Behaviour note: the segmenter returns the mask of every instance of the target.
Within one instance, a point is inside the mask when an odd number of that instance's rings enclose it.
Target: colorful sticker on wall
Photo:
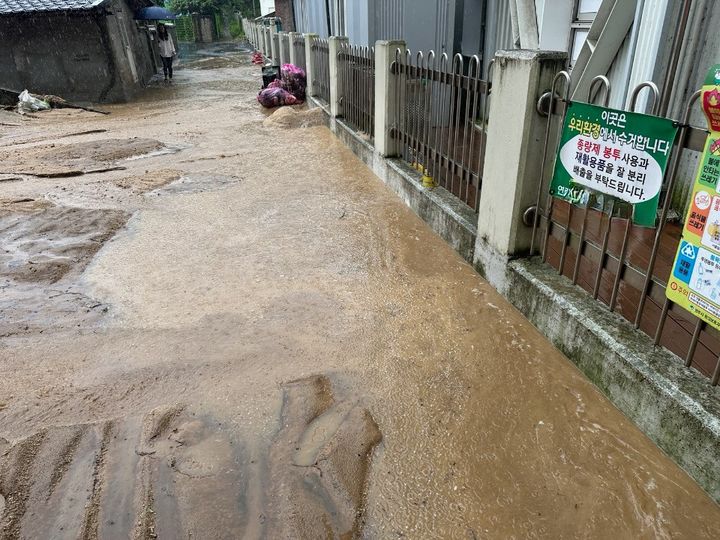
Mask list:
[[[611,109],[589,104],[571,102],[568,107],[551,185],[551,195],[575,204],[583,204],[587,201],[588,189],[634,204],[633,221],[637,224],[649,227],[655,226],[657,207],[664,174],[677,132],[677,126],[669,119]]]
[[[720,329],[720,107],[720,64],[710,69],[702,89],[701,102],[710,132],[707,137],[697,174],[681,240],[666,291],[667,296],[670,300],[689,311],[715,328]]]

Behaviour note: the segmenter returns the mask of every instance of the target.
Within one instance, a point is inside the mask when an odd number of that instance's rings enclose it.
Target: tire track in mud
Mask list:
[[[26,439],[17,446],[12,464],[0,465],[0,495],[5,501],[3,513],[0,517],[0,540],[20,537],[21,521],[26,512],[32,483],[32,469],[45,438],[45,432],[43,431]]]
[[[81,535],[82,540],[92,540],[98,538],[99,523],[98,522],[98,516],[100,512],[101,500],[105,482],[104,476],[105,470],[105,459],[113,432],[114,423],[109,421],[104,424],[102,431],[102,437],[99,450],[95,459],[92,477],[92,487],[89,504],[86,507]]]
[[[25,439],[0,447],[0,539],[33,538],[81,539],[86,540],[121,537],[142,540],[189,537],[248,538],[357,538],[363,527],[368,474],[374,450],[382,436],[370,413],[355,401],[338,399],[328,377],[318,376],[282,384],[283,397],[279,430],[269,448],[258,448],[256,443],[236,440],[236,432],[210,416],[201,415],[180,404],[158,408],[142,416],[104,420],[97,423],[48,427]]]
[[[73,460],[76,451],[82,438],[85,434],[87,430],[87,426],[79,426],[75,429],[75,433],[70,439],[59,455],[52,472],[49,485],[47,499],[49,500],[53,494],[57,486],[64,476]]]

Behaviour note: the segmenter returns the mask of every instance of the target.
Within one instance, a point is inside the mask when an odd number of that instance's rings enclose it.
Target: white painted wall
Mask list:
[[[541,50],[568,51],[570,41],[571,27],[574,15],[574,0],[536,0],[535,3],[539,40],[539,47]]]
[[[261,15],[264,16],[275,11],[275,4],[274,0],[260,0],[260,5]]]

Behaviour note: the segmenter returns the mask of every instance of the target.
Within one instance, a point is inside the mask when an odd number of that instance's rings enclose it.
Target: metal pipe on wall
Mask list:
[[[664,81],[661,94],[662,98],[659,113],[660,116],[666,116],[669,108],[673,86],[675,83],[678,65],[692,5],[692,0],[683,0],[680,20],[676,30],[671,51],[670,60]]]

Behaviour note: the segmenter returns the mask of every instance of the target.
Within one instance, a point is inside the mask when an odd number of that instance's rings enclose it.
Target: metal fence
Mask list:
[[[340,103],[343,117],[348,124],[372,141],[374,137],[375,76],[375,54],[374,47],[362,47],[343,44],[338,55],[341,94]]]
[[[301,36],[292,36],[291,38],[292,40],[291,47],[293,47],[296,61],[296,65],[306,71],[307,70],[305,54],[306,56],[305,38]]]
[[[665,291],[683,228],[683,217],[670,215],[671,201],[676,188],[679,164],[691,153],[702,151],[707,131],[689,125],[690,114],[699,97],[699,91],[687,103],[665,175],[660,195],[660,213],[655,230],[632,224],[632,208],[627,204],[592,196],[582,208],[543,194],[549,192],[549,175],[540,178],[536,205],[539,218],[535,221],[531,251],[539,250],[543,260],[606,306],[609,311],[618,313],[654,339],[655,346],[660,344],[684,360],[684,364],[711,378],[714,386],[720,377],[720,333],[684,309],[675,305],[665,297]],[[546,132],[544,161],[550,163],[559,143],[551,135],[562,124],[568,106],[569,74],[562,72],[555,77]],[[631,96],[630,111],[634,110],[639,93],[647,88],[654,95],[654,110],[660,102],[659,90],[650,82],[637,85]],[[606,77],[597,77],[590,91],[604,85],[604,98],[607,103],[610,87]],[[557,88],[562,88],[565,96],[558,97]]]
[[[481,64],[478,56],[473,56],[467,64],[460,53],[450,60],[445,52],[437,59],[434,52],[412,54],[409,50],[404,53],[398,49],[390,71],[400,78],[397,91],[398,115],[391,134],[400,140],[402,157],[422,174],[424,185],[440,185],[476,211],[478,207],[485,145],[485,130],[490,82],[481,79]]]
[[[330,88],[329,65],[329,45],[326,39],[315,38],[312,43],[311,48],[314,63],[312,76],[313,80],[313,87],[317,96],[326,103],[330,103]]]

